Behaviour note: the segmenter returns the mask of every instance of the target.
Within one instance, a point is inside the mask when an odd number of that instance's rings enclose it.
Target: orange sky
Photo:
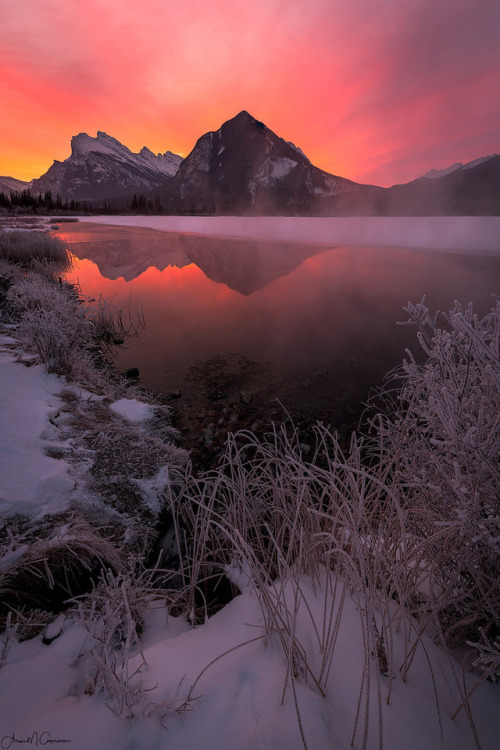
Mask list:
[[[45,172],[54,160],[69,157],[71,135],[103,130],[136,152],[145,145],[155,152],[170,150],[187,155],[198,137],[244,109],[302,149],[314,164],[332,173],[363,182],[385,185],[408,181],[429,170],[500,151],[500,2],[494,0],[187,0],[0,0],[0,174],[28,180]]]

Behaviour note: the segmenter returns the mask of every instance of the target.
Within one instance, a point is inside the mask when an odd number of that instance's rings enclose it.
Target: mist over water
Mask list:
[[[154,229],[163,231],[201,234],[205,236],[234,237],[261,240],[289,242],[319,243],[329,245],[339,245],[385,247],[403,247],[445,251],[496,254],[500,253],[500,216],[430,216],[368,217],[364,216],[340,217],[294,217],[260,216],[252,217],[230,216],[104,216],[100,217],[81,217],[81,221]]]
[[[371,387],[380,385],[384,374],[402,361],[407,346],[418,351],[414,327],[395,325],[407,317],[402,308],[410,301],[420,301],[424,293],[430,310],[448,310],[458,298],[464,305],[471,301],[481,316],[493,306],[492,294],[500,292],[500,255],[441,252],[391,247],[354,247],[197,236],[139,228],[82,224],[63,227],[60,233],[71,243],[72,252],[80,259],[72,273],[86,295],[114,297],[116,305],[141,299],[147,328],[138,339],[129,340],[115,360],[119,368],[138,366],[143,384],[165,394],[181,389],[185,395],[194,389],[191,368],[219,356],[236,355],[259,365],[248,370],[237,387],[279,398],[287,409],[297,409],[313,417],[336,422],[358,412]]]

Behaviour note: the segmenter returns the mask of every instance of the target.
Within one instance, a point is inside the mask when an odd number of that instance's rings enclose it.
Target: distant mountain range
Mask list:
[[[3,176],[5,177],[0,177],[0,192],[8,194],[12,191],[21,191],[27,189],[31,189],[33,182],[33,180],[29,182],[19,180],[14,178]]]
[[[83,133],[72,138],[70,155],[64,162],[56,161],[45,174],[30,183],[0,176],[0,192],[20,191],[29,188],[34,195],[48,191],[69,201],[106,202],[116,206],[129,204],[135,194],[160,204],[164,213],[225,214],[352,215],[500,215],[500,155],[482,157],[466,164],[457,163],[445,170],[432,170],[416,180],[389,188],[361,184],[326,172],[314,166],[300,149],[281,138],[247,112],[243,111],[216,130],[202,135],[186,159],[169,151],[156,155],[145,147],[136,155],[115,139],[100,131],[95,139]]]

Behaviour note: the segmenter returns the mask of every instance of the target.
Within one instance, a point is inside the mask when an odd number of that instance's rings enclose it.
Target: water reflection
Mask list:
[[[419,301],[425,293],[430,309],[449,309],[456,298],[465,303],[472,301],[481,315],[492,306],[491,294],[500,291],[500,258],[421,252],[415,250],[374,248],[332,248],[310,245],[275,244],[180,235],[139,228],[83,225],[64,226],[59,233],[70,242],[78,261],[73,274],[86,294],[114,296],[117,303],[141,298],[147,327],[139,339],[131,341],[117,359],[119,367],[139,366],[144,384],[166,394],[180,388],[185,395],[200,387],[189,377],[190,367],[228,353],[253,362],[265,363],[265,367],[244,367],[226,374],[239,393],[254,393],[260,400],[280,398],[286,407],[326,421],[346,419],[358,413],[360,402],[366,399],[370,387],[379,384],[384,374],[401,361],[406,345],[416,349],[415,329],[395,324],[406,317],[402,309],[409,300]],[[234,358],[221,365],[221,379]]]
[[[123,278],[127,281],[132,281],[152,266],[161,271],[170,266],[180,268],[193,263],[201,269],[207,277],[247,296],[293,270],[308,258],[326,251],[326,247],[278,242],[254,241],[245,239],[239,240],[162,232],[149,229],[93,225],[84,224],[59,233],[71,242],[73,252],[78,258],[91,260],[97,265],[102,275],[109,279]]]

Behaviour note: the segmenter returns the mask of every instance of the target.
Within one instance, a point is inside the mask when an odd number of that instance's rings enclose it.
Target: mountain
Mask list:
[[[278,136],[244,110],[223,124],[219,130],[207,133],[200,137],[190,154],[183,160],[176,174],[159,192],[167,213],[207,213],[211,214],[240,213],[268,214],[321,212],[329,208],[337,195],[359,190],[360,186],[350,180],[329,174],[312,165],[301,150]]]
[[[139,153],[135,154],[117,140],[98,130],[96,139],[83,132],[73,137],[71,143],[71,155],[64,162],[56,161],[43,176],[33,181],[32,192],[38,194],[49,190],[55,195],[59,194],[63,199],[86,200],[110,200],[131,197],[134,193],[147,192],[154,190],[175,174],[183,158],[168,151],[155,156],[146,146]]]
[[[199,138],[190,154],[184,159],[170,152],[155,155],[145,147],[136,155],[115,139],[100,131],[94,139],[83,132],[71,139],[71,157],[62,162],[56,161],[44,175],[28,184],[8,177],[0,177],[0,192],[30,188],[35,195],[49,191],[65,200],[107,201],[118,206],[130,205],[134,194],[153,200],[159,194],[165,214],[183,214],[358,215],[500,215],[500,155],[481,157],[465,164],[457,163],[445,169],[428,171],[425,175],[408,183],[387,188],[361,184],[328,173],[314,166],[300,149],[281,138],[247,112],[243,111],[214,131],[206,133]]]
[[[490,157],[482,157],[464,165],[458,164],[440,174],[431,172],[431,174],[402,185],[396,185],[386,190],[384,194],[378,196],[377,206],[378,212],[384,215],[500,215],[500,156],[495,155]]]
[[[9,177],[4,176],[0,176],[0,192],[1,192],[7,195],[11,192],[20,192],[26,189],[31,189],[33,181],[28,182]]]
[[[458,162],[444,169],[439,170],[433,169],[430,170],[422,176],[423,178],[432,179],[440,178],[458,170],[465,170],[473,168],[480,165],[480,164],[498,156],[497,154],[487,156],[478,158],[465,164]]]

